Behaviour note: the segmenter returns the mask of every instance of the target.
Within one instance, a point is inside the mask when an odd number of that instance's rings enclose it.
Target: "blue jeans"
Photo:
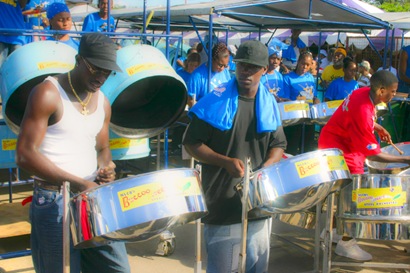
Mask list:
[[[32,228],[31,233],[31,241],[32,257],[35,270],[38,273],[58,273],[63,271],[63,230],[62,226],[63,210],[63,197],[61,193],[57,191],[43,189],[35,186],[30,212],[30,216]],[[116,242],[100,247],[84,249],[74,249],[72,240],[70,240],[70,273],[84,273],[101,272],[106,273],[119,272],[125,272],[129,273],[130,269],[125,244],[121,242]]]
[[[204,224],[204,235],[208,259],[206,273],[225,273],[238,272],[239,256],[241,247],[242,229],[241,224],[225,225],[214,225]],[[246,273],[261,273],[268,272],[269,257],[270,249],[270,231],[271,219],[260,220],[248,222],[248,226],[246,256]]]
[[[18,44],[11,44],[0,42],[0,68],[10,54],[14,51],[20,47],[22,46]]]

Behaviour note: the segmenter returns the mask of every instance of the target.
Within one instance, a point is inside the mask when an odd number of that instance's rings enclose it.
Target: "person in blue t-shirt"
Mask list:
[[[302,31],[299,29],[292,29],[291,32],[291,37],[287,39],[287,43],[289,43],[289,47],[283,50],[283,61],[285,65],[291,69],[293,69],[296,67],[297,61],[301,53],[307,48],[306,45],[299,37]]]
[[[188,85],[190,79],[193,71],[200,65],[200,54],[196,52],[191,52],[184,61],[183,64],[183,68],[177,70],[177,74],[184,80],[184,82]]]
[[[0,28],[5,29],[25,29],[26,27],[24,20],[22,10],[30,0],[19,0],[17,1],[0,1]],[[0,33],[0,68],[6,59],[9,54],[10,54],[19,47],[26,44],[26,36],[19,36],[15,34],[7,35]]]
[[[227,68],[229,60],[229,52],[226,45],[222,43],[219,43],[214,46],[212,50],[212,54],[211,81],[211,90],[223,83],[229,81],[231,77],[229,72]],[[191,78],[188,84],[188,106],[191,107],[204,96],[209,93],[208,86],[209,82],[208,75],[208,63],[203,63],[192,73]]]
[[[109,22],[110,22],[108,31],[108,27],[107,23],[108,19],[108,13],[109,9],[112,9],[113,4],[113,0],[98,0],[98,7],[101,11],[87,15],[84,20],[82,28],[82,31],[99,32],[114,32],[115,30],[115,22],[114,17],[110,16]],[[109,7],[108,2],[110,2],[110,6]]]
[[[281,66],[283,49],[288,47],[286,45],[275,38],[271,42],[268,46],[268,50],[269,56],[268,62],[269,64],[266,72],[261,79],[262,84],[269,90],[269,92],[273,94],[278,102],[282,101],[281,97],[284,97],[283,91],[284,93],[283,86],[283,76],[281,72]]]
[[[332,81],[326,91],[324,101],[339,100],[343,100],[355,90],[359,88],[359,84],[354,78],[357,72],[357,65],[350,57],[346,57],[343,61],[343,65],[344,77],[338,78]]]
[[[50,23],[50,30],[57,30],[70,31],[72,26],[72,19],[69,8],[66,4],[62,3],[54,3],[49,5],[47,9],[47,17]],[[79,42],[70,37],[68,34],[56,34],[51,37],[47,37],[47,40],[55,40],[68,45],[72,47],[78,52]]]
[[[310,103],[319,103],[320,101],[317,97],[316,84],[314,78],[310,72],[310,68],[312,64],[313,58],[311,52],[303,52],[299,57],[297,64],[296,70],[289,73],[284,76],[284,87],[283,98],[291,100],[304,100]]]
[[[283,97],[286,100],[302,100],[313,105],[321,102],[317,97],[316,84],[315,80],[311,73],[309,72],[312,65],[313,58],[311,52],[304,52],[300,54],[297,63],[296,70],[284,76],[284,88]],[[317,150],[317,143],[315,143],[314,138],[315,130],[314,125],[298,124],[296,125],[288,126],[284,127],[285,134],[288,140],[288,144],[286,152],[293,155],[299,154],[308,151]],[[305,137],[301,140],[301,136],[303,132]]]

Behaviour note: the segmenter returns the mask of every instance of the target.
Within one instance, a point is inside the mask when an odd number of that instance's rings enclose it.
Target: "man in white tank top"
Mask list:
[[[20,129],[16,150],[16,161],[18,166],[35,176],[33,199],[31,206],[31,221],[32,225],[31,244],[33,263],[37,273],[55,273],[62,272],[63,266],[62,216],[63,204],[61,189],[63,181],[69,181],[73,192],[76,193],[91,189],[101,184],[113,181],[115,177],[115,165],[112,160],[109,145],[109,123],[111,115],[111,108],[108,100],[100,90],[100,88],[113,70],[122,71],[116,63],[116,46],[107,36],[97,33],[85,34],[81,39],[75,67],[67,73],[50,77],[32,89],[27,105]],[[71,249],[70,258],[71,273],[112,272],[131,272],[124,243],[116,242],[104,246],[84,249]]]

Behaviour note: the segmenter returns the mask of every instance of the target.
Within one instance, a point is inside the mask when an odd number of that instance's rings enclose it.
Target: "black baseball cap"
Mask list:
[[[266,46],[262,43],[260,41],[254,40],[250,40],[252,41],[247,41],[241,44],[238,49],[236,55],[234,59],[235,62],[240,62],[247,63],[263,67],[266,67],[268,64],[268,50]]]
[[[107,36],[98,32],[94,33],[84,34],[81,38],[79,48],[79,55],[83,57],[88,61],[99,68],[105,69],[107,70],[122,71],[120,67],[116,64],[117,54],[117,45]]]

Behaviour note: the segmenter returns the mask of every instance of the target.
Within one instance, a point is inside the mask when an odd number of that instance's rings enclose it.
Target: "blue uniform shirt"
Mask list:
[[[191,78],[188,85],[188,95],[193,98],[194,96],[196,101],[198,101],[208,93],[208,67],[205,63],[196,68],[191,75]],[[221,72],[211,72],[211,90],[212,90],[221,84],[226,82],[230,80],[229,70],[225,69]]]
[[[348,81],[350,82],[345,81],[343,77],[335,79],[331,82],[327,89],[324,97],[330,100],[343,100],[355,90],[359,88],[358,82],[355,80]]]
[[[306,101],[311,101],[317,96],[317,92],[315,86],[315,82],[314,77],[310,73],[306,73],[300,76],[294,72],[290,72],[284,76],[284,93],[283,97],[292,100],[296,100],[298,96],[304,96]]]

